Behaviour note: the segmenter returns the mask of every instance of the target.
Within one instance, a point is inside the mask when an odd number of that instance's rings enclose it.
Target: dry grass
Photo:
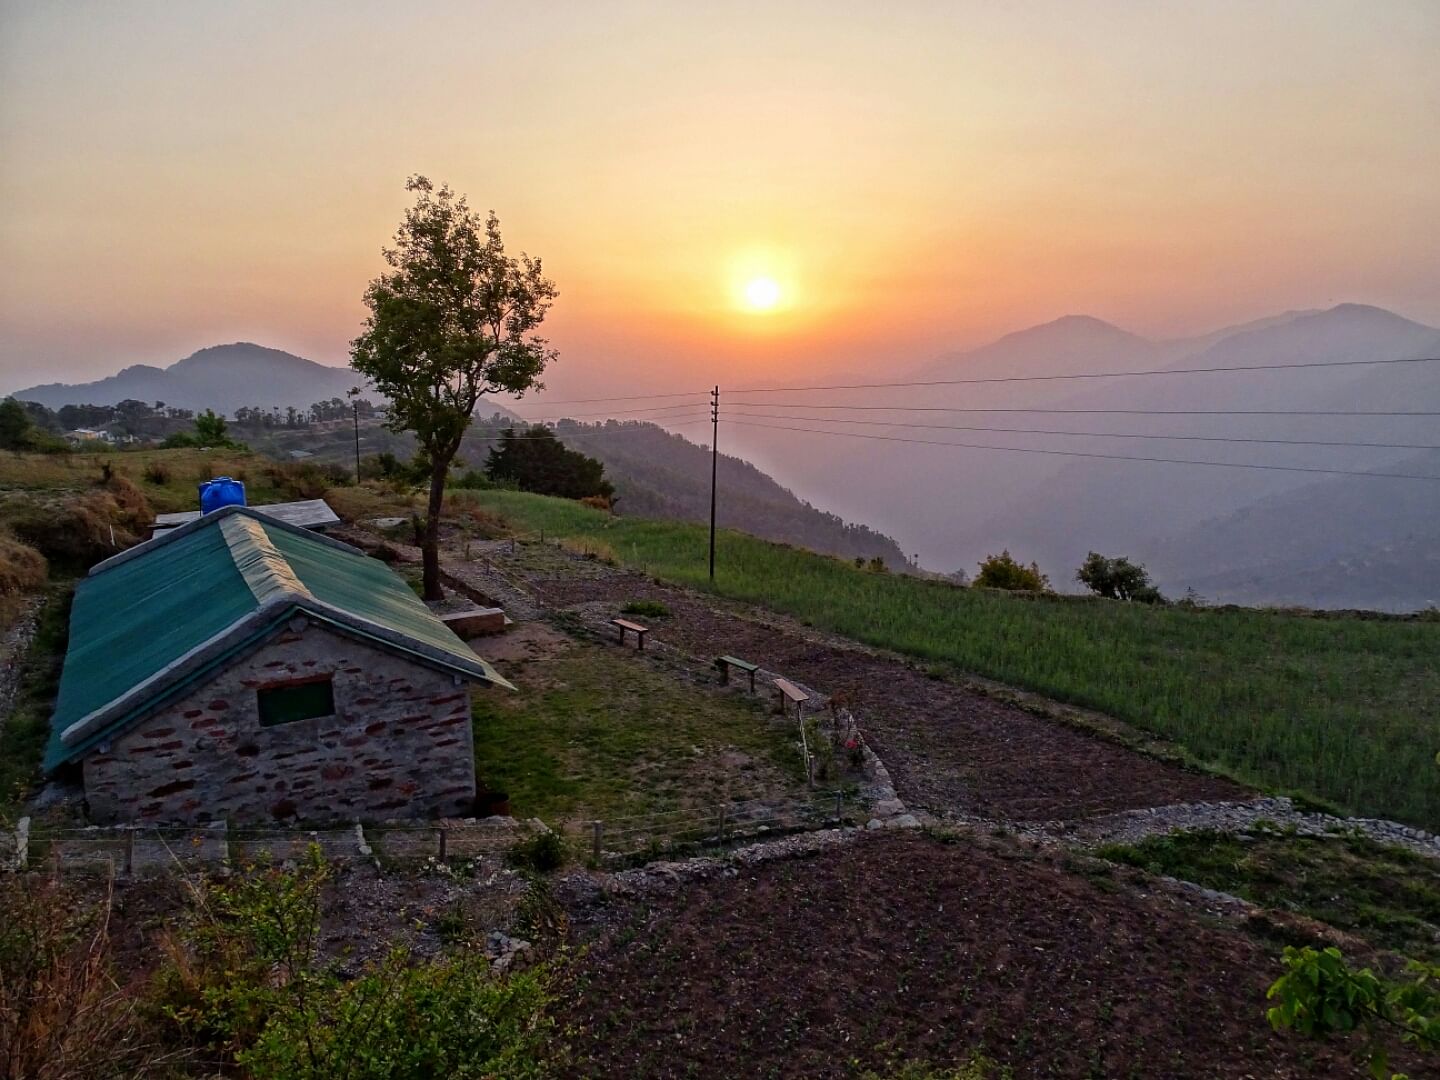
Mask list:
[[[139,1012],[139,997],[117,982],[112,972],[109,928],[113,897],[109,891],[98,901],[87,903],[71,891],[39,874],[13,875],[0,880],[0,908],[6,915],[0,926],[0,1078],[10,1080],[106,1080],[119,1076],[143,1076],[160,1063],[158,1050],[145,1038]]]
[[[37,589],[43,586],[47,578],[48,567],[45,558],[35,549],[0,531],[0,596],[8,596]]]

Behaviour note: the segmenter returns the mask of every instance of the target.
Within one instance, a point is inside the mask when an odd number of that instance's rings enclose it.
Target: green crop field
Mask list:
[[[895,575],[868,573],[839,560],[729,532],[719,534],[716,593],[770,607],[854,639],[1098,710],[1175,741],[1199,761],[1271,790],[1304,793],[1349,811],[1440,827],[1440,621],[1318,617],[1261,610],[1160,608],[1114,602],[1012,597]],[[698,525],[611,516],[562,500],[502,491],[475,492],[482,506],[504,516],[516,530],[579,540],[623,563],[682,584],[707,590],[707,531]]]

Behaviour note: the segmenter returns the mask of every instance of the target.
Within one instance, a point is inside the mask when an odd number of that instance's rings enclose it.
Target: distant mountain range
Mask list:
[[[1263,441],[1392,443],[1418,447],[1439,444],[1435,417],[1292,415],[1301,412],[1440,412],[1440,362],[1289,370],[974,384],[786,395],[787,399],[865,406],[863,410],[812,410],[806,427],[969,446],[936,446],[744,429],[743,452],[773,466],[780,480],[847,515],[882,524],[929,567],[974,569],[976,561],[1003,548],[1047,571],[1057,588],[1076,590],[1073,573],[1089,549],[1150,559],[1162,583],[1173,592],[1190,585],[1214,600],[1409,610],[1440,599],[1440,483],[1224,467],[1227,463],[1440,475],[1440,462],[1406,448],[1287,445]],[[1015,333],[977,350],[945,356],[893,381],[1020,378],[1052,374],[1415,359],[1440,356],[1440,331],[1372,306],[1346,304],[1324,311],[1294,311],[1192,339],[1154,342],[1092,317],[1071,316]],[[1184,465],[1113,458],[1182,459],[1216,464]],[[925,410],[886,412],[886,404]]]
[[[228,415],[242,407],[279,408],[304,408],[315,402],[344,396],[352,387],[368,385],[354,370],[323,365],[287,352],[246,342],[207,347],[165,368],[146,365],[131,366],[110,377],[83,384],[44,384],[15,392],[17,400],[37,402],[53,409],[69,404],[112,405],[130,399],[195,410],[210,408]]]

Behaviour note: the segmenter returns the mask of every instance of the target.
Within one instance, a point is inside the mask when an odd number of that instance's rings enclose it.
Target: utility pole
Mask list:
[[[718,427],[719,389],[717,384],[712,391],[712,475],[710,509],[709,563],[709,578],[713,584],[715,577],[716,517],[717,494],[716,489],[718,458]]]
[[[355,473],[357,485],[361,479],[360,439],[358,421],[358,398],[359,388],[357,387],[348,392],[352,400],[352,406],[354,429]]]

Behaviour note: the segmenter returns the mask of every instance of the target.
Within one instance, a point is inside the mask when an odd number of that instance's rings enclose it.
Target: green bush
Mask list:
[[[321,900],[332,878],[317,846],[297,870],[251,869],[224,880],[195,886],[196,899],[188,927],[167,944],[170,962],[157,977],[151,1010],[170,1025],[174,1043],[228,1054],[252,1080],[419,1080],[434,1077],[532,1077],[541,1074],[540,1058],[550,1026],[545,1010],[549,999],[544,968],[497,978],[483,955],[471,951],[422,963],[402,949],[348,977],[318,955]]]
[[[1076,580],[1097,595],[1105,598],[1145,603],[1164,603],[1164,598],[1154,585],[1144,567],[1123,557],[1109,558],[1091,550],[1076,574]]]
[[[671,613],[669,608],[661,602],[652,600],[641,599],[628,602],[621,609],[621,614],[655,618],[668,617]]]
[[[1046,592],[1049,588],[1048,578],[1040,571],[1037,564],[1032,562],[1028,567],[1016,561],[1006,549],[999,555],[991,555],[979,565],[979,570],[973,582],[973,587],[1017,591]]]
[[[271,1017],[253,1044],[236,1054],[236,1060],[254,1080],[326,1080],[341,1076],[354,1080],[418,1080],[434,1077],[534,1077],[542,1074],[539,1058],[549,1026],[542,1016],[548,997],[538,969],[498,978],[491,975],[487,959],[477,953],[415,966],[404,952],[396,952],[352,981],[330,980]]]
[[[563,841],[558,833],[552,830],[546,830],[514,844],[507,854],[507,861],[512,866],[544,873],[557,869],[565,863],[566,854]]]

